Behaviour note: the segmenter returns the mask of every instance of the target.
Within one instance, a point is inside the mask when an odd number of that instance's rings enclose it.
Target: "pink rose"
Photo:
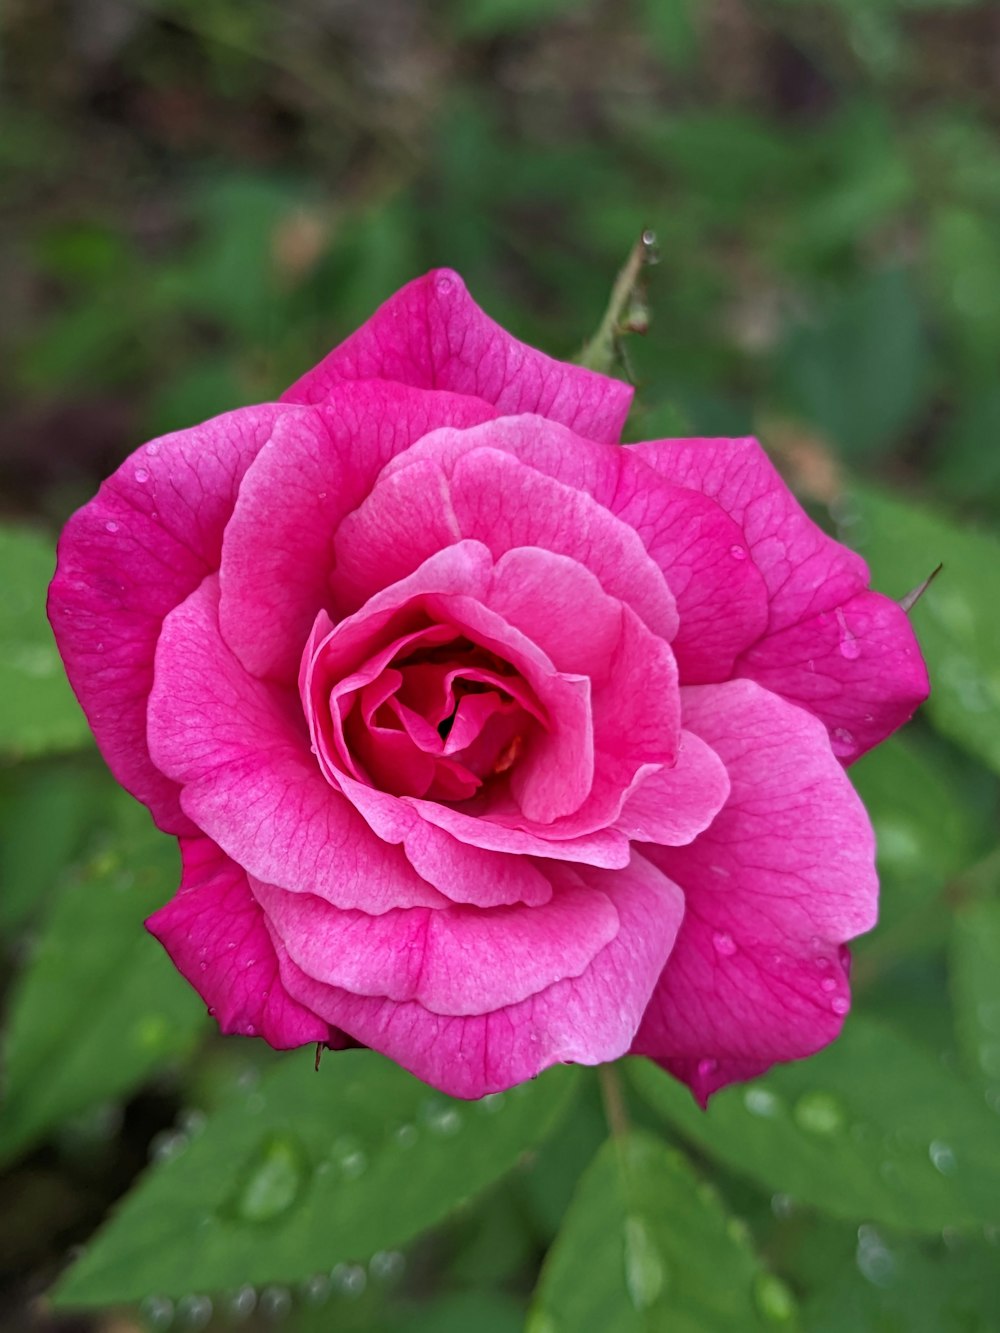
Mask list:
[[[49,610],[68,673],[113,773],[180,842],[185,868],[179,893],[147,923],[226,1031],[261,1036],[277,1049],[315,1042],[368,1044],[446,1092],[469,1098],[512,1086],[558,1061],[604,1062],[632,1050],[655,1058],[705,1098],[720,1086],[814,1051],[836,1037],[849,1005],[845,942],[875,923],[877,892],[870,823],[842,767],[904,723],[928,691],[925,669],[904,612],[868,587],[866,564],[810,522],[753,439],[666,440],[618,446],[632,391],[621,383],[551,359],[515,341],[477,309],[456,274],[441,270],[409,284],[276,403],[237,410],[139,448],[67,524]]]

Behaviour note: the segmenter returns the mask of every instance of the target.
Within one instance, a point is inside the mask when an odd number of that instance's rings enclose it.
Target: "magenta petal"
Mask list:
[[[769,602],[768,633],[772,633],[839,605],[868,586],[869,573],[863,559],[824,533],[804,512],[756,440],[742,439],[686,439],[654,441],[631,446],[635,453],[666,479],[708,495],[741,526],[751,558],[766,582]]]
[[[441,896],[417,875],[400,850],[377,839],[348,801],[325,781],[310,751],[296,693],[249,676],[226,647],[218,627],[218,580],[213,575],[166,619],[157,649],[155,682],[149,705],[149,741],[154,760],[166,774],[184,785],[181,804],[198,826],[255,878],[298,892],[314,893],[343,908],[361,907],[375,914],[393,907],[443,904]]]
[[[286,391],[284,401],[316,403],[326,398],[339,382],[380,379],[424,389],[441,389],[482,399],[504,413],[532,413],[562,423],[595,440],[617,443],[634,394],[624,383],[551,358],[516,340],[483,312],[470,297],[460,276],[441,268],[411,282],[384,303],[368,321]]]
[[[609,897],[598,888],[572,884],[560,886],[546,905],[490,908],[401,909],[373,917],[359,911],[343,912],[312,896],[291,894],[261,884],[253,887],[273,928],[294,963],[312,979],[358,994],[401,1002],[415,1001],[438,1015],[472,1016],[517,1003],[564,978],[580,976],[598,952],[618,934],[618,915]]]
[[[280,980],[276,954],[260,907],[249,890],[246,873],[205,837],[181,840],[184,867],[181,885],[175,897],[146,921],[147,928],[162,943],[175,965],[202,997],[225,1034],[261,1035],[273,1048],[287,1049],[331,1038],[329,1025],[289,996]]]
[[[713,1076],[746,1067],[756,1072],[776,1061],[803,1057],[826,1045],[839,1031],[850,1004],[841,944],[875,924],[877,900],[873,834],[864,808],[830,749],[825,730],[814,717],[748,681],[683,690],[685,725],[710,745],[726,764],[732,786],[729,800],[709,828],[688,846],[642,849],[685,892],[686,914],[676,945],[645,1016],[633,1049],[680,1071],[702,1070],[696,1085],[704,1091]]]
[[[861,592],[842,605],[767,637],[743,654],[736,664],[735,674],[753,680],[812,712],[828,726],[834,752],[846,763],[855,760],[906,722],[930,692],[927,671],[907,615],[897,603],[875,592]]]
[[[536,418],[492,422],[464,431],[440,430],[387,467],[362,506],[346,518],[336,537],[337,565],[334,588],[343,605],[356,607],[387,583],[402,579],[442,547],[466,538],[485,544],[496,561],[516,548],[540,548],[578,563],[595,576],[606,593],[628,603],[655,633],[669,640],[677,633],[678,617],[674,596],[660,566],[652,559],[635,531],[579,487],[564,484],[503,451],[505,442],[518,428],[533,437],[554,435],[567,451],[588,445],[568,432]]]
[[[151,762],[146,744],[146,706],[153,679],[153,656],[163,620],[218,564],[223,536],[243,475],[284,416],[303,417],[301,409],[267,405],[234,411],[196,427],[157,439],[137,451],[102,485],[96,497],[69,520],[60,541],[57,570],[49,592],[49,614],[69,679],[88,717],[103,755],[119,783],[149,807],[161,828],[177,834],[195,831],[178,804],[178,787]]]
[[[730,781],[725,765],[713,749],[691,731],[683,731],[676,763],[670,767],[663,766],[642,778],[631,791],[614,825],[633,840],[674,846],[687,844],[706,829],[726,802],[730,792]]]
[[[283,981],[295,997],[359,1041],[382,1052],[420,1078],[453,1096],[472,1098],[507,1089],[560,1062],[595,1064],[617,1058],[628,1049],[655,981],[672,948],[684,910],[683,898],[675,884],[636,854],[627,869],[611,873],[579,867],[572,871],[552,870],[558,894],[561,885],[578,882],[607,894],[619,916],[619,931],[578,977],[564,979],[519,1003],[476,1016],[457,1017],[434,1014],[416,1001],[402,1003],[356,995],[314,980],[297,967],[276,939]]]
[[[297,412],[287,427],[280,421],[244,479],[224,540],[222,555],[220,620],[225,638],[241,662],[252,674],[294,680],[303,645],[319,609],[328,604],[334,535],[342,518],[360,503],[386,461],[438,426],[467,427],[491,417],[492,409],[477,400],[376,382],[339,386],[319,410]]]

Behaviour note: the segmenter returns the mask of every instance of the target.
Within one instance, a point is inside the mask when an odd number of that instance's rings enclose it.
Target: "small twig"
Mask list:
[[[611,1134],[616,1138],[621,1138],[627,1135],[630,1129],[630,1124],[620,1078],[617,1068],[614,1064],[605,1063],[598,1067],[598,1078],[605,1114]]]
[[[579,364],[586,368],[608,374],[621,360],[620,338],[627,332],[646,333],[649,323],[649,313],[644,301],[642,287],[642,274],[644,269],[658,260],[655,234],[647,228],[642,234],[633,247],[613,286],[610,301],[596,333],[586,344],[578,359]]]

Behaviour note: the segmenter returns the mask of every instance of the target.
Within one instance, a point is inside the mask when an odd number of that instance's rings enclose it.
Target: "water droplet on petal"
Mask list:
[[[766,1320],[773,1323],[785,1323],[793,1319],[797,1312],[797,1305],[793,1294],[784,1282],[773,1274],[761,1273],[756,1279],[754,1285],[754,1296],[759,1311]]]
[[[150,473],[145,467],[138,467],[134,473],[136,482],[143,484],[149,480]]]
[[[700,1060],[697,1065],[697,1073],[701,1079],[706,1079],[716,1072],[718,1068],[718,1061],[713,1058],[707,1057]]]
[[[835,1099],[827,1093],[817,1091],[804,1093],[796,1102],[793,1108],[793,1118],[800,1127],[809,1133],[820,1135],[833,1135],[843,1128],[845,1121],[845,1115],[843,1109]]]
[[[712,936],[712,942],[715,949],[721,956],[730,957],[737,951],[737,946],[731,935],[726,932],[716,931]]]
[[[153,457],[157,456],[160,450],[160,446],[158,442],[155,441],[148,444],[146,448],[146,451],[149,456]]]
[[[831,993],[837,989],[837,982],[833,977],[829,976],[823,978],[820,983],[821,988],[824,992]]]
[[[835,727],[831,733],[831,747],[835,755],[842,758],[853,754],[857,748],[854,734],[844,727]]]
[[[452,279],[449,275],[441,274],[436,281],[436,289],[440,294],[445,295],[451,292],[454,284]]]
[[[654,1304],[667,1282],[667,1270],[644,1222],[639,1217],[632,1215],[625,1218],[625,1285],[632,1304],[638,1310],[646,1310]]]
[[[837,996],[831,1002],[831,1008],[833,1012],[839,1016],[846,1015],[850,1008],[850,1000],[845,996]]]
[[[730,548],[730,554],[732,558],[738,561],[744,561],[747,557],[747,551],[743,546],[733,544]]]
[[[953,1175],[958,1167],[954,1151],[949,1144],[940,1140],[933,1140],[929,1146],[928,1153],[932,1164],[942,1175]]]
[[[304,1152],[297,1141],[287,1136],[268,1136],[260,1146],[246,1169],[246,1173],[237,1195],[234,1209],[238,1217],[247,1222],[258,1223],[271,1221],[291,1208],[301,1194],[307,1174]]]
[[[113,520],[107,520],[104,525],[107,532],[113,534],[119,530],[119,524]]]

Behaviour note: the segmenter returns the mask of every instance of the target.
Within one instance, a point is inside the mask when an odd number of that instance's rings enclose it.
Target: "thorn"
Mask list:
[[[320,1068],[321,1058],[325,1043],[319,1040],[316,1044],[314,1067],[314,1071],[318,1072]]]
[[[928,577],[900,600],[899,604],[907,615],[920,599],[943,569],[943,563],[939,563],[932,571]]]

